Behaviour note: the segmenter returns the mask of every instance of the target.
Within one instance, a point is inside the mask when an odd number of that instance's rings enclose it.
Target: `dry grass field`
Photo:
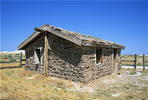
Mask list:
[[[19,66],[20,54],[18,53],[0,53],[0,67],[10,67],[13,66],[11,67],[15,66]],[[23,53],[22,58],[23,59],[25,59],[25,55]],[[26,61],[22,61],[22,64],[26,63],[24,62]]]
[[[0,63],[0,67],[8,67],[19,66],[19,63]],[[23,65],[25,62],[22,62]]]
[[[1,69],[0,72],[0,79],[1,77],[0,84],[0,99],[5,100],[148,100],[148,69],[144,72],[136,72],[135,70],[129,69],[123,69],[117,74],[116,74],[105,76],[97,80],[95,80],[87,84],[84,84],[70,81],[53,77],[49,77],[47,78],[42,75],[32,72],[28,71],[24,71],[24,68],[17,68],[15,69]],[[2,62],[10,62],[11,60],[11,63],[0,63],[0,67],[18,66],[19,64],[20,63],[15,63],[15,61],[19,61],[19,54],[3,54],[5,55],[1,55],[0,60]],[[134,60],[134,56],[122,56],[123,61],[124,60]],[[139,65],[142,64],[142,57],[138,56],[137,60]],[[148,57],[146,57],[147,62],[148,61]],[[25,58],[25,55],[23,55],[23,58]],[[130,63],[125,63],[128,64]]]
[[[134,55],[122,55],[121,58],[123,60],[131,60],[129,61],[134,60],[135,60]],[[143,64],[143,57],[141,56],[137,56],[137,64],[138,66],[142,66]],[[122,64],[127,65],[134,65],[134,62],[122,62]],[[145,56],[145,61],[148,61],[148,56]],[[145,64],[148,66],[148,63]]]
[[[93,81],[87,84],[84,84],[76,82],[69,81],[67,80],[50,77],[47,78],[42,75],[38,74],[28,71],[24,71],[23,67],[18,69],[4,69],[0,70],[1,71],[0,94],[0,98],[3,100],[148,100],[148,69],[144,72],[137,72],[133,70],[129,69],[122,69],[120,73],[120,75],[116,74],[105,76],[100,79],[96,80]]]

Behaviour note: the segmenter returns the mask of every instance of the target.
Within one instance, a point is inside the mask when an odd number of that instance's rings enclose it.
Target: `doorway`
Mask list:
[[[117,49],[114,49],[113,62],[113,72],[115,73],[117,69],[116,62],[117,64]]]

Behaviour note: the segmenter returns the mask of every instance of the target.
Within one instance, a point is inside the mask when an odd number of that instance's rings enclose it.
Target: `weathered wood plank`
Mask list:
[[[23,68],[19,66],[11,66],[9,67],[0,67],[0,69],[4,69],[11,68],[9,69],[14,68]]]
[[[136,65],[130,64],[122,64],[122,66],[129,66],[134,67]]]
[[[121,62],[135,62],[135,60],[121,60]]]
[[[45,41],[44,54],[44,74],[47,78],[48,74],[48,40],[47,33],[45,33]]]
[[[44,28],[35,28],[36,31],[42,32],[47,31],[58,36],[70,41],[78,45],[83,46],[99,47],[116,48],[120,48],[124,50],[125,48],[125,46],[119,45],[114,43],[114,44],[110,42],[109,44],[103,43],[106,42],[109,42],[105,40],[103,41],[105,42],[94,42],[96,41],[91,42],[93,41],[89,41],[89,38],[85,37],[87,39],[84,39],[84,40],[69,34],[64,33],[61,31],[57,30],[57,31],[53,29],[48,26],[44,26]],[[68,32],[66,30],[63,32]]]
[[[44,29],[39,28],[35,28],[36,31],[40,31],[41,32],[46,31],[56,35],[70,41],[76,44],[81,45],[82,45],[82,43],[83,41],[73,36],[71,36],[67,35],[62,32],[53,30],[53,29],[47,26],[48,27],[44,27]]]
[[[90,37],[81,35],[75,36],[76,33],[77,35],[77,33],[66,30],[59,28],[47,25],[46,25],[44,26],[43,26],[39,28],[35,28],[36,32],[35,32],[22,43],[18,46],[19,51],[20,50],[25,48],[24,47],[34,40],[40,33],[48,32],[60,37],[61,37],[74,43],[78,45],[83,46],[100,47],[100,46],[108,48],[116,48],[123,49],[124,51],[125,47],[125,46],[119,44],[104,40],[98,39],[100,41],[92,41],[96,39],[97,38],[92,37],[91,39]]]

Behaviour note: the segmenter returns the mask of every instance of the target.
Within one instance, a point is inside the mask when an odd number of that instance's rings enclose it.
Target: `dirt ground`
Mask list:
[[[34,73],[35,72],[26,71],[25,72],[23,68],[18,68],[20,69],[4,69],[0,70],[1,71],[0,94],[0,99],[11,100],[148,100],[148,70],[144,71],[144,72],[132,70],[133,69],[122,69],[119,73],[106,76],[103,77],[97,80],[92,81],[87,84],[83,84],[78,82],[74,82],[66,80],[53,77],[49,77],[47,78],[42,75]]]

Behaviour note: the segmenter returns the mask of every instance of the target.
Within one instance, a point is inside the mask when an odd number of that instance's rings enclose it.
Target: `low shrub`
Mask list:
[[[137,74],[137,72],[136,71],[132,71],[128,74],[133,75]]]

